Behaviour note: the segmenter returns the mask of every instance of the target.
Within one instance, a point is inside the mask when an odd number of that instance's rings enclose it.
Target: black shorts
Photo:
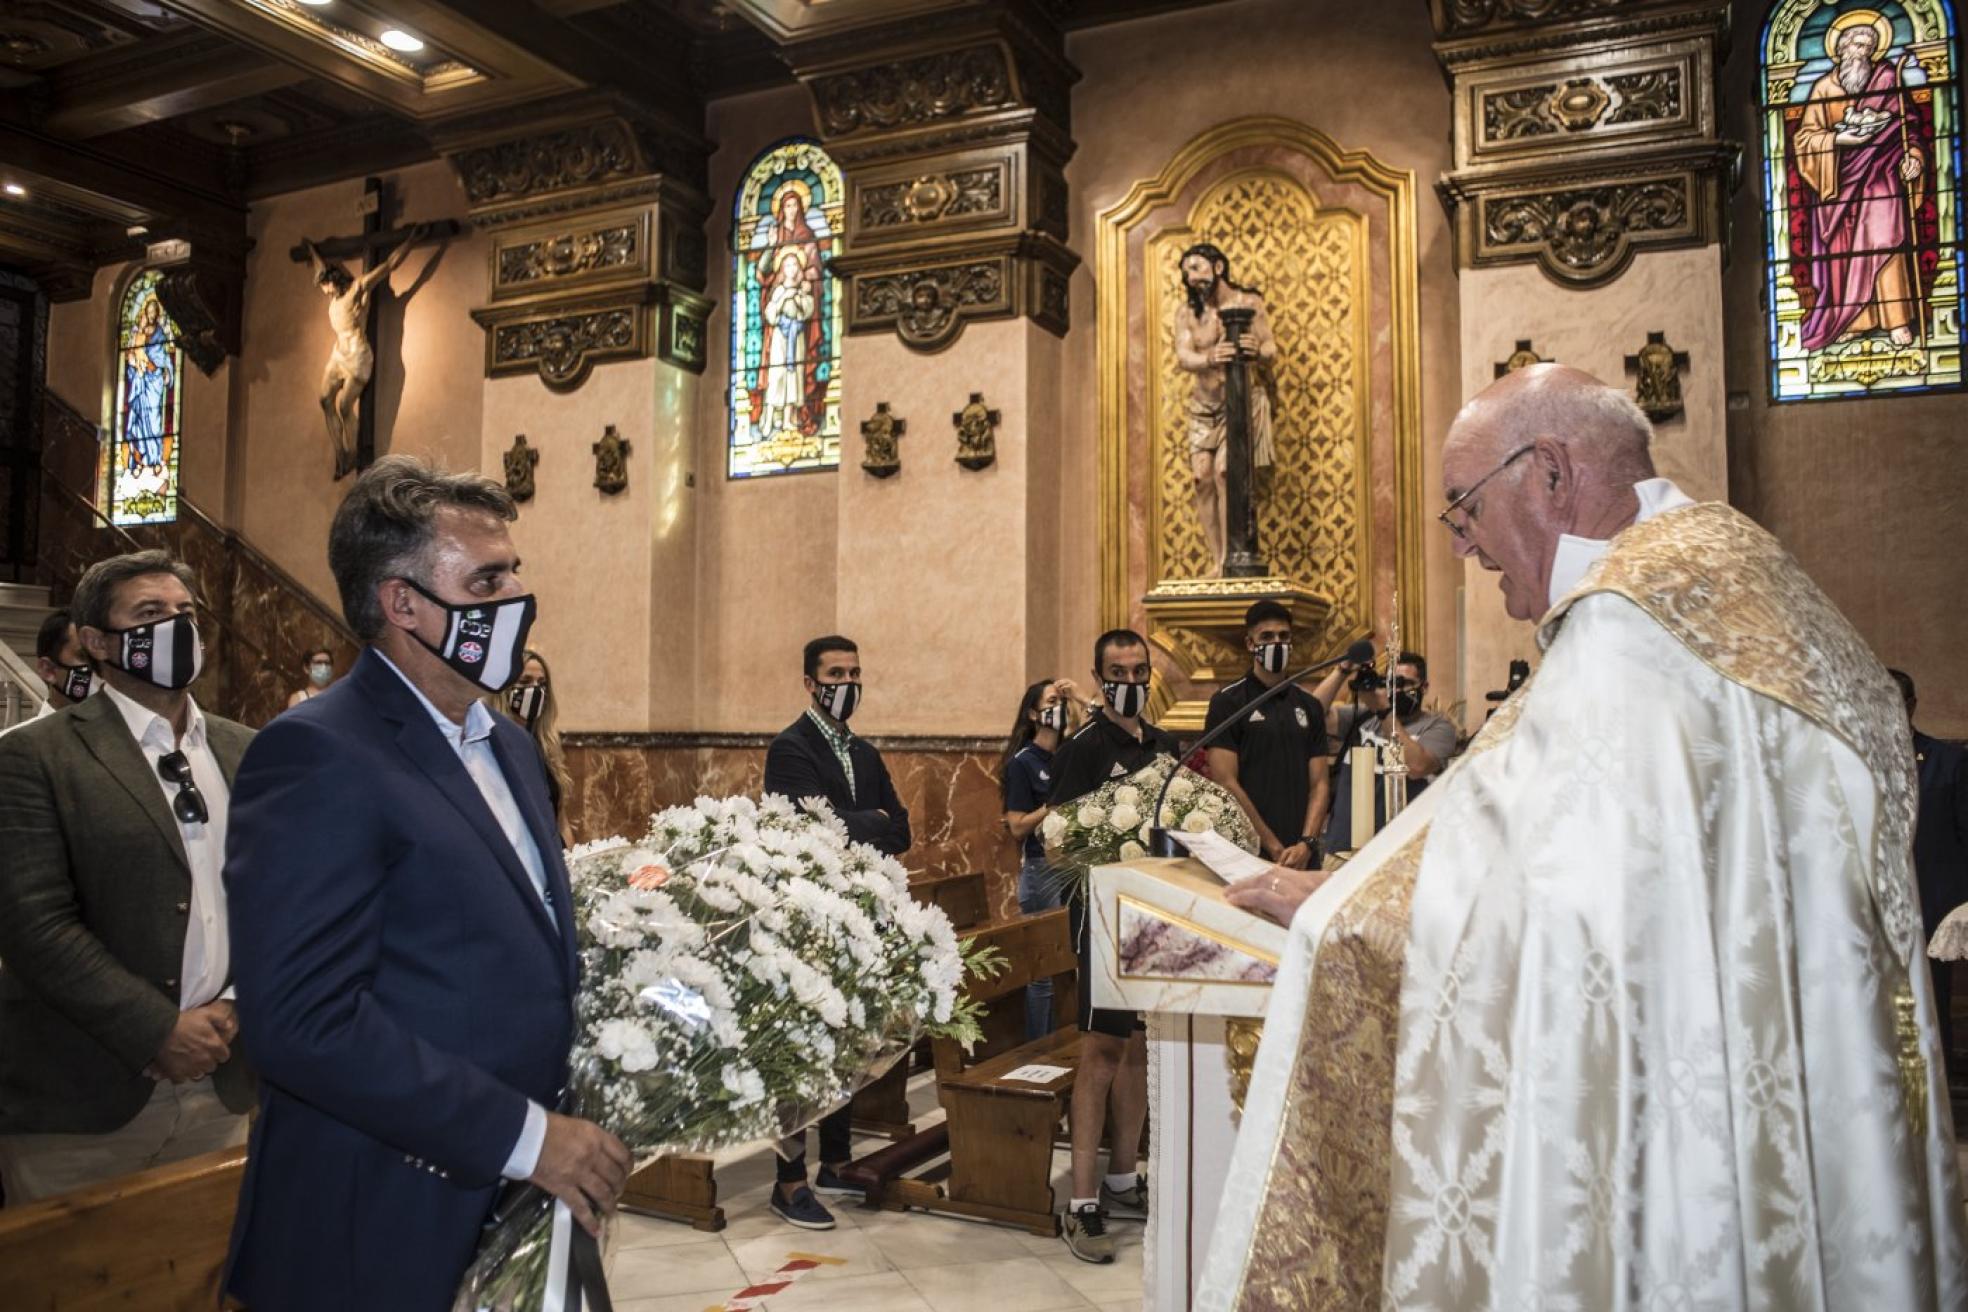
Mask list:
[[[1122,1039],[1130,1037],[1135,1031],[1145,1029],[1145,1023],[1137,1011],[1095,1008],[1092,1002],[1092,984],[1090,920],[1084,894],[1069,898],[1069,923],[1078,958],[1078,1028],[1084,1033],[1096,1033]]]

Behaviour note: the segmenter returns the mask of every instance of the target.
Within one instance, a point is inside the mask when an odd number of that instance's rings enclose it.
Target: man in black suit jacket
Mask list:
[[[227,910],[220,878],[230,787],[252,732],[199,708],[188,690],[202,663],[190,570],[160,550],[99,561],[80,580],[72,606],[79,639],[102,691],[0,738],[0,1046],[0,1178],[11,1206],[244,1141],[253,1081],[231,1043],[238,1026],[229,987]]]
[[[912,840],[908,813],[897,795],[879,750],[846,728],[862,692],[862,671],[856,645],[844,636],[830,635],[807,642],[803,656],[804,682],[812,706],[775,738],[767,753],[762,790],[798,801],[812,797],[824,798],[844,822],[852,839],[895,857],[908,850]],[[791,1224],[810,1229],[831,1229],[835,1220],[806,1185],[805,1135],[803,1130],[779,1144],[778,1186],[770,1203],[773,1211]],[[851,1154],[851,1110],[844,1106],[819,1122],[821,1166],[816,1183],[822,1193],[859,1196],[862,1191],[839,1177]]]
[[[401,455],[378,460],[355,483],[332,525],[328,555],[349,623],[368,645],[347,679],[274,720],[249,751],[238,775],[226,869],[244,1039],[263,1085],[223,1288],[258,1312],[448,1309],[504,1181],[529,1180],[559,1198],[590,1231],[619,1195],[632,1162],[623,1144],[594,1124],[557,1113],[573,1036],[578,967],[572,905],[540,757],[524,730],[483,703],[518,675],[535,604],[520,585],[508,528],[515,506],[502,486],[476,475],[449,475]]]
[[[1919,794],[1913,854],[1924,929],[1929,938],[1952,910],[1968,898],[1968,751],[1962,743],[1934,738],[1912,726],[1918,700],[1912,678],[1896,668],[1889,672],[1900,686],[1906,706],[1915,752]],[[1930,962],[1944,1049],[1951,1064],[1954,1060],[1951,1002],[1952,962]]]

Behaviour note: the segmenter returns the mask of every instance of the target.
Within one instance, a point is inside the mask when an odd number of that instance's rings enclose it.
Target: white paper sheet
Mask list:
[[[1170,829],[1169,835],[1221,879],[1227,883],[1267,873],[1273,864],[1260,857],[1249,853],[1214,831],[1194,833]]]
[[[1069,1068],[1038,1064],[1028,1064],[1007,1072],[1002,1079],[1039,1084],[1049,1084],[1069,1073]]]

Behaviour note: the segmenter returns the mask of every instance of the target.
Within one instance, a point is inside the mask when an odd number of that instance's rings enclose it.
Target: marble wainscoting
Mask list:
[[[564,739],[572,784],[566,807],[577,841],[640,833],[653,809],[690,802],[699,795],[759,794],[770,734],[570,733]],[[1017,852],[1003,828],[997,742],[972,738],[874,737],[869,739],[882,753],[898,794],[910,815],[915,844],[901,860],[915,878],[985,871],[993,914],[1001,918],[1016,913]]]

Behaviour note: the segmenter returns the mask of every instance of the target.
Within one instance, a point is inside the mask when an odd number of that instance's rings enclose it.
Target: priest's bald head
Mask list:
[[[1537,364],[1508,373],[1465,405],[1451,427],[1443,452],[1443,490],[1449,505],[1441,517],[1454,535],[1457,554],[1476,557],[1484,569],[1498,571],[1509,615],[1535,621],[1548,607],[1551,570],[1562,535],[1607,539],[1635,520],[1640,505],[1632,485],[1655,475],[1649,451],[1652,426],[1630,397],[1583,371],[1558,364]]]

